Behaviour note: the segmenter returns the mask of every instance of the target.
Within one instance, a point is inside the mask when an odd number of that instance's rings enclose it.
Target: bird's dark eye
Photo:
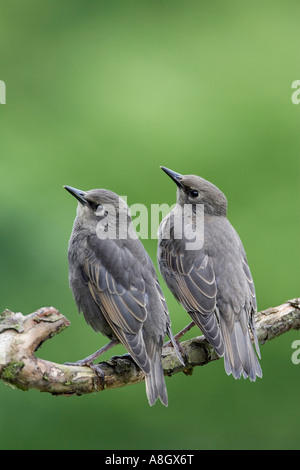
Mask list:
[[[88,201],[90,207],[95,213],[99,205],[96,203],[92,201]]]
[[[198,197],[199,194],[197,190],[190,190],[189,193],[190,196],[194,198]]]
[[[103,215],[104,211],[102,204],[98,204],[92,201],[89,201],[89,203],[90,207],[97,217]]]

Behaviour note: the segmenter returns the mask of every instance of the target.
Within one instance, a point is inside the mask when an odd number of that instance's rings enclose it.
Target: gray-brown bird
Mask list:
[[[119,343],[123,344],[135,362],[145,372],[146,392],[151,407],[159,397],[166,407],[168,403],[166,386],[161,361],[162,348],[165,335],[169,336],[181,361],[181,357],[172,334],[167,306],[152,261],[132,228],[129,208],[123,199],[111,191],[104,189],[96,189],[88,191],[82,191],[68,186],[64,186],[79,202],[68,249],[69,271],[69,281],[79,312],[83,312],[86,321],[95,331],[99,331],[112,341],[95,353],[74,364],[93,366],[92,362],[104,352]]]
[[[159,269],[167,285],[175,297],[182,305],[219,355],[224,357],[225,370],[235,378],[248,377],[254,382],[257,376],[262,378],[262,371],[251,342],[250,331],[253,335],[257,353],[260,356],[254,321],[254,316],[257,309],[255,290],[244,248],[238,234],[227,219],[227,198],[216,186],[202,178],[194,175],[182,175],[164,167],[160,167],[177,184],[177,202],[174,208],[162,221],[159,229],[158,258]],[[199,209],[203,208],[202,218]]]

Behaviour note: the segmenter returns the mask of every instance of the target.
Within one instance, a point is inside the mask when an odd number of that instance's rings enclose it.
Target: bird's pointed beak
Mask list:
[[[66,186],[65,184],[64,188],[74,196],[80,203],[84,205],[87,204],[87,200],[85,198],[85,192],[81,190],[74,188],[70,186]]]
[[[184,187],[181,181],[183,177],[184,176],[176,172],[165,167],[161,166],[160,168],[174,181],[179,188],[183,188]]]

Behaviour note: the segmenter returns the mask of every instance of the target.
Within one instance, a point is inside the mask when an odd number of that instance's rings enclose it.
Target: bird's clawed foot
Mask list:
[[[100,378],[101,384],[105,381],[105,376],[100,366],[96,364],[96,365],[92,362],[95,360],[104,353],[119,343],[119,340],[115,339],[112,339],[109,343],[98,350],[94,353],[85,358],[74,363],[70,362],[66,362],[65,365],[76,366],[87,366],[91,368],[97,375]]]
[[[119,355],[111,356],[110,361],[129,361],[136,365],[137,367],[137,363],[136,362],[129,353],[125,353],[127,354]]]
[[[173,339],[165,343],[164,344],[163,346],[164,348],[173,347],[174,350],[180,362],[183,366],[185,366],[187,361],[187,355],[185,350],[182,346],[180,342],[173,337]]]
[[[186,350],[184,348],[179,341],[176,341],[178,349],[180,352],[182,358],[184,362],[184,365],[186,365],[188,361],[188,358]]]
[[[91,363],[87,365],[97,374],[97,375],[100,379],[100,383],[103,384],[105,380],[105,375],[103,371],[99,365]]]
[[[186,366],[188,359],[187,354],[185,350],[179,341],[179,339],[195,325],[193,321],[189,324],[182,330],[174,336],[170,327],[167,331],[167,333],[170,339],[171,340],[163,344],[164,347],[169,347],[173,346],[179,360],[183,366]]]

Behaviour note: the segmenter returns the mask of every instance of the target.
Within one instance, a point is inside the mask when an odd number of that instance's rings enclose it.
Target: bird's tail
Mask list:
[[[152,358],[151,363],[150,373],[145,375],[146,392],[150,406],[153,406],[157,399],[159,398],[162,403],[166,406],[168,406],[168,399],[165,381],[163,370],[161,362],[161,354],[159,351],[155,351]]]
[[[249,377],[251,381],[255,381],[257,377],[262,377],[262,370],[251,341],[246,312],[245,311],[241,313],[239,320],[230,324],[223,319],[221,319],[220,324],[225,347],[224,360],[225,370],[228,375],[232,374],[235,379],[241,378],[242,374],[244,378]],[[254,325],[251,325],[251,329],[253,333],[257,352],[260,358],[258,343]]]

